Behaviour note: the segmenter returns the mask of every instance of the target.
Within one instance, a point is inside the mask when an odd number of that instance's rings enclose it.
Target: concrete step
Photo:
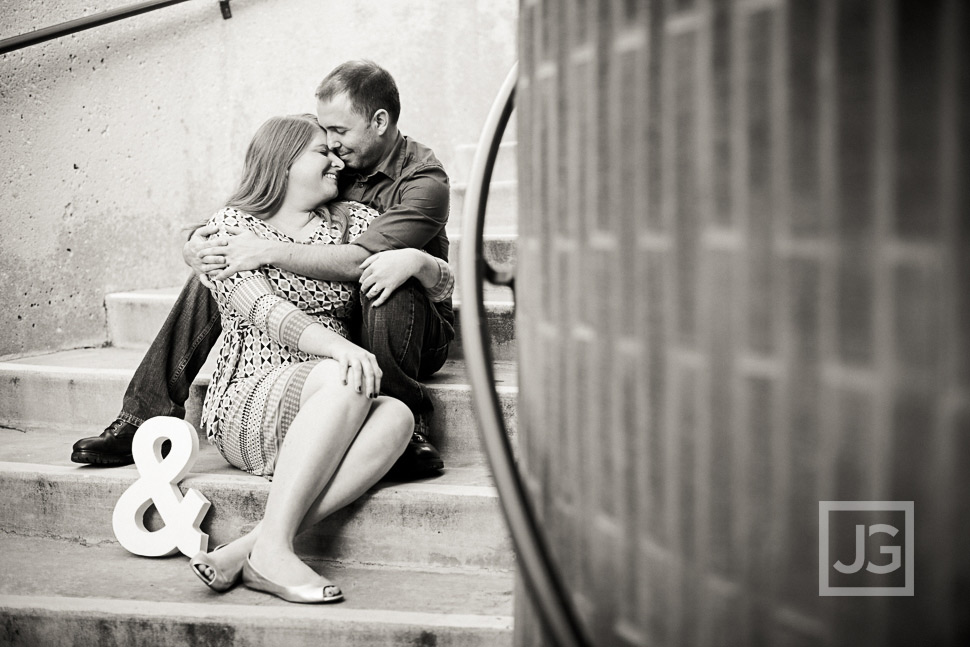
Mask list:
[[[105,298],[109,343],[121,348],[144,348],[149,345],[167,316],[182,286],[169,288],[137,290],[107,294]],[[507,287],[492,286],[486,282],[484,293],[486,301],[487,322],[493,338],[492,350],[495,360],[511,361],[516,359],[515,329],[512,291]],[[514,268],[516,255],[516,237],[512,235],[487,236],[484,247],[484,256],[494,266],[505,269]],[[461,246],[461,236],[456,236],[452,241],[450,256],[457,278],[459,274],[457,264]],[[458,338],[452,347],[452,358],[464,357],[461,343],[460,322],[456,322],[459,328],[456,332]],[[457,313],[462,301],[462,295],[456,292],[454,300]]]
[[[490,185],[484,226],[484,230],[487,235],[516,235],[518,228],[518,180],[505,180],[493,179]],[[448,226],[449,237],[461,235],[461,222],[468,185],[463,182],[452,182],[451,189],[450,216]]]
[[[115,347],[127,349],[144,349],[149,346],[169,313],[181,288],[170,288],[137,290],[107,294],[105,298],[109,342]],[[500,361],[515,361],[517,354],[515,332],[514,309],[509,288],[486,286],[486,320],[490,333],[493,358]],[[461,298],[455,298],[456,323],[456,337],[451,346],[450,357],[456,359],[464,358],[460,319]]]
[[[315,561],[310,565],[340,586],[347,600],[335,605],[299,605],[239,586],[222,595],[211,592],[192,575],[184,556],[150,559],[133,556],[117,544],[86,545],[78,542],[20,536],[0,533],[0,644],[21,647],[57,645],[151,645],[161,647],[252,645],[297,647],[307,645],[375,646],[422,645],[465,647],[488,647],[512,644],[512,575],[508,573],[464,573],[351,566]]]
[[[517,235],[512,233],[504,234],[485,234],[483,241],[483,254],[492,264],[511,269],[515,267],[517,252]],[[449,233],[451,248],[449,254],[449,259],[454,271],[458,274],[458,260],[462,242],[464,238],[461,234],[454,234]]]
[[[513,569],[514,558],[492,480],[484,465],[449,464],[440,476],[404,483],[382,482],[356,502],[300,536],[298,547],[300,554],[350,564],[381,564],[404,568],[446,568],[456,570],[500,571]],[[110,519],[120,495],[140,477],[136,466],[106,468],[70,463],[70,447],[78,435],[61,430],[39,428],[23,431],[0,429],[0,514],[3,532],[21,536],[64,538],[90,545],[116,541]],[[251,529],[262,518],[270,484],[266,479],[244,473],[228,464],[213,445],[202,443],[196,465],[179,485],[199,490],[212,504],[200,527],[210,535],[209,546],[217,546]],[[152,529],[163,524],[152,509],[147,524]]]
[[[84,435],[99,433],[118,413],[127,385],[143,355],[143,350],[106,347],[71,350],[0,362],[0,425],[20,429],[41,428],[64,429]],[[431,423],[432,439],[447,463],[484,464],[485,460],[481,449],[463,360],[449,360],[441,371],[427,381],[436,408]],[[496,388],[511,439],[515,443],[517,382],[515,366],[507,362],[495,362]],[[201,407],[217,354],[213,352],[194,383],[186,409],[186,419],[202,433],[199,422]]]
[[[517,149],[517,141],[503,141],[500,146],[492,172],[492,181],[514,181],[518,180]],[[452,183],[467,183],[471,173],[471,169],[477,149],[477,143],[472,143],[455,146],[454,166],[450,169]],[[507,129],[507,132],[512,132],[512,129]]]

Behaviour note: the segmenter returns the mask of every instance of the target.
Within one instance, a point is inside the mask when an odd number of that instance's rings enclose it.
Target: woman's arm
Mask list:
[[[333,358],[341,365],[345,382],[357,391],[376,398],[379,393],[382,374],[374,355],[325,327],[290,302],[275,294],[269,280],[259,270],[239,272],[226,279],[213,281],[213,292],[220,303],[229,304],[234,310],[276,341],[284,345],[316,356]]]
[[[377,364],[375,356],[325,327],[290,302],[277,295],[267,277],[259,270],[245,270],[220,280],[214,280],[211,289],[216,299],[224,309],[231,308],[278,343],[313,355],[335,358],[345,370],[345,381],[359,392],[363,392],[375,397],[379,393],[381,372]],[[236,219],[224,210],[210,221],[224,231],[226,225],[238,226]]]
[[[372,300],[372,305],[376,307],[385,302],[397,288],[412,277],[418,280],[426,289],[429,297],[433,302],[443,301],[452,295],[454,288],[454,275],[448,263],[421,250],[410,248],[379,252],[367,258],[360,266],[363,271],[360,278],[362,293]]]

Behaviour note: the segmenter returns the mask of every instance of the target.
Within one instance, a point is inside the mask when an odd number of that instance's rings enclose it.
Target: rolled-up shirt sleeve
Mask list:
[[[423,249],[446,226],[449,212],[450,189],[447,175],[439,165],[427,165],[416,170],[406,181],[398,203],[390,207],[378,218],[353,242],[372,254],[387,250],[407,248]]]
[[[433,286],[426,289],[427,296],[433,302],[441,302],[451,297],[454,291],[455,281],[454,274],[448,262],[439,258],[433,257],[438,265],[440,272],[440,277],[438,282]]]

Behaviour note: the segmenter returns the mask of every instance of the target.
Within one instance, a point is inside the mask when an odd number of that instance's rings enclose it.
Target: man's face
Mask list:
[[[383,158],[384,148],[376,122],[372,119],[365,118],[354,111],[352,103],[346,93],[342,93],[329,100],[318,101],[317,108],[318,121],[326,132],[328,146],[344,163],[348,169],[362,173],[370,171]]]

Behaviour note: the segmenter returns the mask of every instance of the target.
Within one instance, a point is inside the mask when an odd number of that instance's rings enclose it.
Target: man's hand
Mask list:
[[[223,260],[221,255],[206,254],[204,250],[210,250],[215,245],[224,244],[211,238],[220,231],[217,225],[206,225],[195,229],[183,247],[183,260],[198,277],[201,283],[210,290],[213,286],[206,273],[223,268]]]
[[[360,280],[362,294],[372,300],[372,306],[377,307],[384,303],[398,287],[412,277],[421,279],[420,274],[431,270],[437,272],[437,267],[429,268],[426,254],[419,250],[410,248],[379,252],[368,257],[360,266],[363,271]]]
[[[235,227],[230,227],[225,230],[231,236],[217,242],[217,246],[210,247],[201,251],[208,258],[222,257],[222,263],[208,272],[208,276],[214,280],[223,280],[241,271],[254,270],[261,266],[270,262],[269,252],[276,244],[272,241],[263,239],[247,229]]]
[[[204,251],[212,249],[214,245],[225,244],[218,241],[207,240],[219,232],[218,226],[213,225],[206,225],[195,230],[183,247],[183,260],[198,275],[203,276],[210,271],[221,269],[223,265],[223,260],[221,254],[203,254]]]

